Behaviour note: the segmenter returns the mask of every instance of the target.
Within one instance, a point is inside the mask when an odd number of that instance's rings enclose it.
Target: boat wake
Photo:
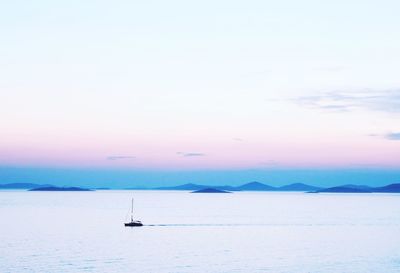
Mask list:
[[[269,226],[272,224],[236,224],[232,223],[234,224],[147,224],[143,226],[156,227],[223,227],[228,226],[226,227],[239,226]]]

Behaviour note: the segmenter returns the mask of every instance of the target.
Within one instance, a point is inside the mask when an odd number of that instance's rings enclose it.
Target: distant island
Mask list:
[[[395,192],[400,193],[400,183],[396,183],[398,184],[392,184],[382,187],[380,187],[374,188],[374,192],[378,192],[387,193]]]
[[[0,189],[30,189],[42,187],[51,187],[54,185],[47,184],[43,184],[25,183],[11,183],[7,184],[0,184]]]
[[[341,186],[337,186],[339,187],[334,187],[322,189],[313,192],[316,193],[372,193],[372,191],[370,190],[358,188],[349,187]]]
[[[310,191],[322,189],[319,187],[313,186],[301,183],[295,183],[293,184],[292,184],[284,186],[277,188],[278,191]]]
[[[236,187],[237,190],[244,191],[269,191],[276,190],[276,188],[259,182],[252,182]]]
[[[221,190],[213,188],[204,188],[206,189],[195,190],[197,191],[192,191],[192,193],[230,193],[229,191]]]
[[[0,190],[3,189],[18,189],[32,191],[90,191],[93,189],[89,189],[81,187],[60,187],[49,184],[44,184],[24,183],[11,183],[7,184],[0,184]],[[104,190],[109,190],[109,188],[97,188],[93,190],[99,189]]]
[[[29,191],[92,191],[92,190],[84,188],[76,187],[57,187],[54,186],[50,187],[41,187],[37,188],[29,189]]]
[[[315,191],[312,192],[315,193],[400,193],[400,183],[396,183],[381,187],[370,187],[363,185],[345,185],[336,187],[326,188]]]

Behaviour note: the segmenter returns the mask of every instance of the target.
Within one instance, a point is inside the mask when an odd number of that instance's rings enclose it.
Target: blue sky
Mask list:
[[[398,1],[342,1],[326,2],[306,0],[302,1],[154,1],[10,1],[3,4],[0,13],[0,164],[3,168],[0,179],[11,181],[14,176],[3,170],[17,168],[27,181],[51,179],[56,170],[74,170],[74,181],[87,181],[89,175],[78,170],[86,169],[100,184],[103,171],[116,176],[120,171],[135,176],[135,183],[160,183],[146,176],[170,174],[164,183],[179,177],[179,173],[202,173],[201,177],[218,176],[222,183],[230,183],[238,176],[243,180],[260,180],[270,172],[278,175],[275,182],[291,180],[289,173],[295,170],[327,171],[336,182],[346,173],[352,182],[356,176],[349,174],[347,170],[374,171],[374,178],[370,180],[359,179],[368,183],[395,182],[391,175],[400,169],[400,79],[398,75],[400,52]],[[309,178],[311,183],[325,183],[323,178]],[[249,170],[257,170],[258,176],[249,174]]]
[[[61,186],[75,186],[120,188],[139,187],[147,188],[163,186],[171,186],[188,183],[193,183],[209,185],[241,185],[248,182],[257,181],[274,186],[280,186],[295,183],[304,183],[313,185],[326,187],[347,184],[353,184],[377,186],[381,186],[397,182],[399,182],[400,170],[354,169],[299,169],[281,170],[277,169],[265,170],[226,170],[168,171],[129,170],[101,169],[86,169],[30,168],[0,167],[1,181],[4,183],[24,183],[51,184]]]

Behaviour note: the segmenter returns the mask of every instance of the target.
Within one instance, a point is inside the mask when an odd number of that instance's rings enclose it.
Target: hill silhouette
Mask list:
[[[315,191],[321,189],[320,187],[311,186],[303,183],[295,183],[293,184],[292,184],[284,186],[277,188],[277,190],[282,191]]]
[[[0,189],[29,189],[41,187],[51,187],[54,185],[47,184],[43,184],[25,183],[11,183],[7,184],[0,184]]]
[[[365,189],[350,187],[342,186],[338,186],[336,187],[326,188],[315,191],[317,193],[371,193],[372,191]]]
[[[239,190],[246,191],[272,191],[276,190],[276,188],[259,182],[254,181],[254,182],[247,183],[238,187],[235,187]]]
[[[43,187],[31,189],[28,191],[92,191],[92,190],[84,188],[76,187],[57,187],[51,186],[53,187]]]
[[[400,193],[400,183],[394,183],[396,184],[391,184],[386,186],[374,188],[374,192],[380,192],[385,193],[383,192],[390,193]]]
[[[202,189],[191,192],[193,193],[231,193],[227,191],[226,191],[213,188],[204,188],[206,189]]]

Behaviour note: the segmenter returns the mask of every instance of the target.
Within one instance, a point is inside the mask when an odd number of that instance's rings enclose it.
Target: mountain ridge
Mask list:
[[[26,183],[9,183],[5,184],[0,184],[0,189],[30,189],[40,187],[51,187],[54,185],[48,184],[44,184]]]
[[[53,187],[42,187],[30,189],[27,191],[92,191],[94,190],[78,187],[57,187],[51,186]]]
[[[193,191],[190,193],[230,193],[229,191],[221,190],[214,188],[204,188],[206,189],[195,190],[197,191]]]
[[[193,191],[208,188],[212,188],[220,190],[231,191],[311,191],[321,189],[320,187],[313,186],[302,183],[295,183],[279,187],[274,187],[257,181],[253,181],[237,186],[227,186],[229,185],[221,186],[216,186],[196,184],[190,183],[174,186],[163,187],[153,188],[159,190],[189,190]]]
[[[237,186],[221,185],[214,186],[190,183],[174,186],[151,188],[143,188],[133,187],[124,189],[135,190],[171,190],[194,191],[210,188],[222,191],[227,191],[231,192],[236,191],[268,191],[272,192],[281,191],[306,192],[319,193],[362,193],[400,193],[400,183],[394,183],[379,187],[372,187],[364,185],[347,184],[331,187],[318,187],[302,183],[294,183],[277,187],[271,186],[257,181],[253,181]],[[47,184],[23,183],[10,183],[6,184],[0,184],[0,190],[5,189],[23,189],[28,190],[49,188],[48,191],[61,191],[64,189],[72,188],[88,190],[82,187],[60,187]]]

